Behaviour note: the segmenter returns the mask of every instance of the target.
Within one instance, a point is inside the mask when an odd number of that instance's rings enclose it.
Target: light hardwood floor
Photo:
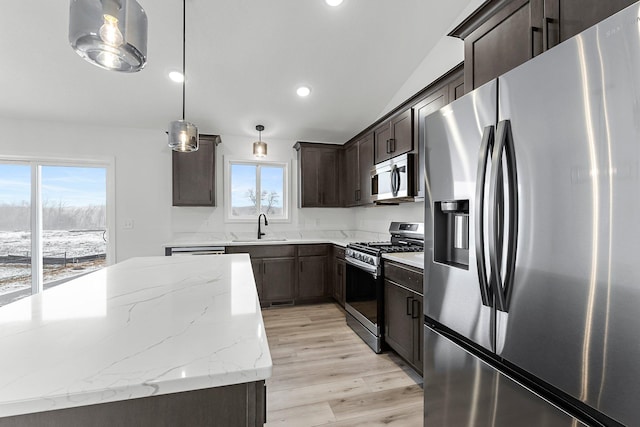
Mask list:
[[[346,325],[344,311],[338,306],[330,303],[317,305],[289,307],[264,310],[263,315],[273,363],[273,376],[267,380],[267,427],[284,426],[308,427],[317,426],[389,426],[418,427],[423,425],[423,391],[421,387],[422,379],[392,352],[377,355]]]

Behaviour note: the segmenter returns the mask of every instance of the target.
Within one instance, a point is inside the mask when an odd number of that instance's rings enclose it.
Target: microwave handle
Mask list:
[[[400,188],[400,172],[396,165],[395,164],[392,168],[391,173],[391,184],[392,192],[394,196],[397,195],[398,192]]]

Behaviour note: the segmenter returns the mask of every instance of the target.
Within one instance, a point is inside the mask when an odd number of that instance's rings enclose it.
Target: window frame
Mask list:
[[[278,223],[291,223],[291,203],[290,166],[289,162],[277,161],[262,161],[242,159],[225,158],[224,161],[224,217],[225,223],[251,223],[255,222],[258,215],[237,217],[232,215],[231,189],[232,183],[232,178],[231,173],[232,165],[245,165],[256,166],[256,182],[258,193],[261,191],[260,180],[260,170],[262,166],[283,168],[283,216],[279,217],[267,215],[269,222]]]
[[[44,291],[44,283],[42,259],[43,254],[42,233],[42,184],[41,179],[42,167],[52,166],[90,168],[104,168],[106,173],[106,235],[107,241],[106,266],[116,264],[115,201],[115,161],[114,157],[94,158],[63,158],[49,157],[0,155],[0,163],[29,166],[31,178],[31,197],[30,201],[31,215],[31,224],[30,228],[32,261],[31,278],[31,296]]]

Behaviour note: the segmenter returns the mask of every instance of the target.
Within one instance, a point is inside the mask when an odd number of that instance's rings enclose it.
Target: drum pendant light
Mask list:
[[[172,121],[169,126],[168,137],[169,137],[168,144],[174,151],[185,152],[193,152],[198,150],[199,146],[199,141],[198,128],[193,124],[185,120],[185,99],[186,77],[185,65],[186,27],[186,0],[183,0],[183,42],[182,71],[183,75],[182,86],[182,120]]]
[[[267,153],[267,145],[265,142],[261,141],[261,133],[264,129],[264,125],[258,125],[257,124],[256,129],[259,133],[259,141],[254,142],[253,145],[253,155],[256,157],[263,158],[261,157],[266,157]]]
[[[136,0],[70,0],[69,39],[71,46],[83,59],[103,69],[124,72],[133,72],[140,71],[145,65],[147,61],[147,17],[145,11]]]

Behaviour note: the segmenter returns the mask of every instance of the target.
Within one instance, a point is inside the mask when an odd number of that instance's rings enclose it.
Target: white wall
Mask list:
[[[150,255],[159,255],[163,253],[161,246],[170,236],[171,174],[170,151],[166,146],[166,136],[162,130],[146,130],[70,125],[61,123],[0,119],[1,136],[0,141],[0,156],[30,156],[40,158],[89,159],[113,159],[115,167],[115,234],[111,233],[116,242],[116,260],[121,261],[133,256]],[[125,219],[134,219],[134,228],[126,230],[122,227]]]
[[[407,80],[399,89],[397,93],[392,97],[387,105],[381,112],[379,116],[380,118],[409,98],[427,86],[464,60],[464,44],[462,40],[456,38],[445,36],[449,33],[461,22],[485,2],[485,0],[470,0],[469,4],[453,22],[449,28],[432,50],[429,52]]]
[[[370,206],[353,208],[355,216],[355,229],[379,233],[383,235],[388,234],[389,225],[391,221],[412,222],[423,222],[424,214],[424,202],[418,202],[414,203],[405,203],[393,206]]]
[[[217,232],[252,233],[257,229],[257,223],[224,223],[224,189],[225,179],[223,175],[225,159],[240,160],[255,160],[252,154],[252,144],[256,138],[230,135],[221,135],[222,143],[217,148],[217,176],[217,208],[205,208],[175,207],[171,208],[171,221],[172,231],[177,233],[186,232],[202,232],[213,233]],[[268,146],[268,155],[264,161],[285,162],[289,163],[291,198],[291,223],[276,223],[272,222],[264,229],[268,234],[297,231],[330,230],[349,230],[354,228],[354,213],[348,209],[340,208],[297,209],[297,188],[297,154],[293,147],[296,141],[266,139]]]
[[[80,159],[113,158],[115,162],[115,192],[116,204],[115,233],[117,262],[136,256],[163,255],[162,244],[169,241],[176,232],[254,232],[254,224],[225,224],[223,208],[223,159],[226,157],[251,159],[252,138],[243,136],[222,135],[222,144],[218,147],[217,182],[218,208],[171,207],[171,153],[166,144],[166,136],[163,129],[150,130],[126,128],[98,127],[49,122],[41,122],[0,118],[0,157],[8,155]],[[397,206],[369,207],[346,209],[297,209],[297,167],[296,154],[292,147],[296,141],[280,140],[269,140],[269,160],[291,162],[292,220],[289,224],[270,224],[266,232],[273,233],[287,231],[360,230],[386,234],[390,221],[423,221],[424,203],[408,203]],[[463,59],[462,41],[443,36],[441,40],[391,99],[381,115],[389,111],[436,79]],[[483,0],[473,0],[456,21],[460,21],[480,5]],[[133,219],[134,228],[125,230],[122,226],[127,219]]]

